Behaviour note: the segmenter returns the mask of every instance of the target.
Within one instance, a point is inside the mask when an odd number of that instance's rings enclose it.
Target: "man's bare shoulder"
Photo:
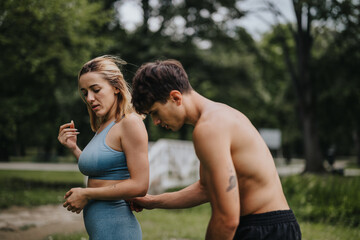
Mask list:
[[[242,118],[243,114],[236,110],[224,104],[214,103],[208,107],[202,112],[201,116],[195,126],[193,132],[193,137],[195,142],[199,138],[208,138],[216,135],[217,138],[222,137],[226,137],[226,134],[233,124],[236,124],[238,118]]]
[[[211,127],[215,127],[220,128],[232,123],[239,123],[239,121],[244,121],[249,122],[249,121],[245,115],[238,110],[231,107],[227,105],[220,103],[213,103],[212,105],[205,109],[198,121],[196,125],[194,131],[198,127],[200,128],[199,129]]]

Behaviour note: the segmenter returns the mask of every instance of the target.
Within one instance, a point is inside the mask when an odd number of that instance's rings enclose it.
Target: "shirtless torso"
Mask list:
[[[283,193],[281,183],[271,153],[257,130],[244,114],[226,105],[209,101],[204,107],[201,116],[195,125],[194,134],[194,144],[196,149],[200,148],[209,149],[209,144],[214,144],[214,151],[206,151],[202,152],[197,150],[201,163],[200,169],[201,181],[205,188],[213,191],[214,186],[208,184],[213,184],[220,181],[212,174],[210,178],[210,172],[206,171],[202,165],[207,164],[208,159],[214,158],[214,152],[218,154],[214,160],[218,172],[222,164],[228,164],[228,167],[224,170],[229,172],[233,171],[237,174],[229,175],[227,188],[237,183],[230,178],[236,175],[240,206],[240,212],[242,216],[250,214],[261,213],[277,210],[284,210],[289,209],[286,199]],[[201,131],[206,131],[208,141],[203,141],[197,137],[203,134]]]

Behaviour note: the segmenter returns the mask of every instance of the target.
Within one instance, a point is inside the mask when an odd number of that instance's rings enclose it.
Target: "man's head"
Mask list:
[[[162,61],[157,61],[144,64],[138,69],[133,79],[132,88],[132,102],[135,109],[138,113],[144,114],[148,114],[151,107],[157,102],[164,104],[169,100],[170,94],[173,90],[177,90],[182,94],[189,93],[192,89],[188,79],[188,77],[183,67],[179,61],[173,60],[166,60]]]

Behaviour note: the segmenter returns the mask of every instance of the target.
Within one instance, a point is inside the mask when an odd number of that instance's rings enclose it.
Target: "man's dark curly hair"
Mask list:
[[[181,63],[177,60],[169,59],[170,60],[156,61],[143,64],[136,72],[132,82],[132,104],[136,111],[141,114],[146,114],[155,102],[166,103],[170,93],[173,90],[177,90],[183,94],[190,92],[192,88],[189,82],[188,77]]]

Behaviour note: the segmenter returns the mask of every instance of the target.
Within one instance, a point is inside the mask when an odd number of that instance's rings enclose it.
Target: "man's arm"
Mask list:
[[[204,187],[199,180],[193,184],[181,190],[174,192],[165,193],[158,195],[147,195],[144,197],[135,198],[131,200],[135,206],[142,208],[149,209],[159,208],[166,209],[175,209],[188,208],[192,207],[208,202],[208,199],[206,191]]]
[[[233,239],[236,229],[239,223],[240,213],[240,202],[238,186],[236,172],[232,161],[230,145],[230,137],[224,127],[213,127],[206,123],[202,123],[202,125],[197,126],[194,132],[193,139],[195,146],[196,152],[203,168],[203,176],[206,183],[206,190],[207,190],[212,209],[212,215],[208,227],[206,236],[206,240],[217,239],[225,240],[229,239]]]

